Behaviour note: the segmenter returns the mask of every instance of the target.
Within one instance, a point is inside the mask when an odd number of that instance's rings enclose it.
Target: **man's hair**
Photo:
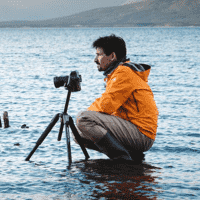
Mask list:
[[[116,56],[117,56],[117,60],[122,60],[120,59],[126,58],[126,45],[124,40],[120,37],[118,37],[113,34],[112,35],[104,37],[100,37],[95,41],[93,43],[93,48],[102,48],[105,54],[108,56],[113,52],[115,52]]]

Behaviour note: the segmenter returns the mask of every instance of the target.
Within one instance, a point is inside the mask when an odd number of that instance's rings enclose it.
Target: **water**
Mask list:
[[[11,128],[5,129],[0,127],[0,199],[42,199],[172,199],[198,199],[200,192],[200,124],[199,120],[200,112],[200,78],[199,74],[200,68],[200,28],[118,28],[44,29],[31,29],[0,29],[0,108],[1,118],[4,111],[8,111]],[[93,61],[95,53],[91,46],[92,42],[100,36],[107,35],[112,33],[122,36],[127,43],[128,55],[134,62],[150,64],[152,68],[149,79],[149,83],[153,91],[160,112],[157,137],[153,147],[146,153],[145,162],[141,165],[116,164],[108,160],[105,155],[89,150],[90,160],[85,163],[83,153],[78,145],[71,141],[73,165],[68,169],[66,144],[64,134],[61,142],[57,141],[59,122],[53,129],[28,162],[24,160],[34,146],[36,142],[55,114],[63,111],[67,92],[64,88],[56,89],[53,84],[53,77],[67,75],[76,68],[82,76],[82,90],[71,95],[68,112],[74,119],[78,112],[87,108],[104,90],[103,75],[98,72]],[[30,127],[26,129],[20,129],[23,124]]]

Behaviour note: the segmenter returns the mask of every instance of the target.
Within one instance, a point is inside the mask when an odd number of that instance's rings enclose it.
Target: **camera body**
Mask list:
[[[66,76],[54,77],[54,85],[57,89],[58,88],[62,86],[66,87],[64,88],[71,91],[72,92],[80,91],[81,89],[80,81],[81,83],[82,81],[81,75],[79,75],[79,72],[75,70],[76,71],[72,71],[69,76]]]

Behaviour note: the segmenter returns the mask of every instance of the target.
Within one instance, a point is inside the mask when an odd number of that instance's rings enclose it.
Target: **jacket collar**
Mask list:
[[[127,59],[128,58],[123,58],[123,59],[115,61],[112,63],[110,65],[104,72],[103,75],[107,77],[107,75],[112,73],[119,65],[125,62],[131,60],[129,58]]]

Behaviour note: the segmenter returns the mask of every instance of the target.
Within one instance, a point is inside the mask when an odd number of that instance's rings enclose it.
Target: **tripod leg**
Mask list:
[[[29,161],[29,160],[33,154],[37,149],[39,146],[44,140],[48,134],[52,129],[58,120],[59,118],[59,114],[56,114],[52,120],[51,121],[47,128],[45,130],[40,137],[36,143],[35,147],[33,149],[30,153],[25,160],[25,161]]]
[[[64,124],[61,120],[61,123],[59,131],[58,139],[56,140],[60,141],[62,136],[63,129],[64,125]]]
[[[62,117],[62,121],[65,126],[66,136],[66,140],[67,146],[68,158],[69,164],[70,166],[72,162],[71,149],[70,140],[69,125],[69,115],[65,114],[63,114]]]
[[[72,131],[75,137],[75,138],[79,144],[84,154],[86,159],[90,158],[89,157],[89,155],[86,149],[85,148],[85,147],[77,130],[74,124],[72,117],[70,115],[69,120],[69,124]]]
[[[67,147],[68,157],[69,165],[71,165],[72,161],[71,150],[70,139],[70,135],[69,130],[68,123],[65,124],[66,138]]]

